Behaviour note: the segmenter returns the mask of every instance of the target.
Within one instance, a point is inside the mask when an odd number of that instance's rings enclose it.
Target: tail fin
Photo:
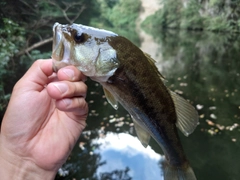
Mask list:
[[[164,179],[165,180],[197,180],[193,171],[191,167],[189,165],[187,168],[175,167],[170,167],[170,166],[165,164],[163,167]]]

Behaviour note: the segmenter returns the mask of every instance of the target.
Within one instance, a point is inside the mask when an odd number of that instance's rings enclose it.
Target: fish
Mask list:
[[[56,22],[53,26],[53,48],[52,52],[53,66],[55,73],[61,68],[68,65],[72,65],[78,68],[83,74],[102,85],[105,96],[114,109],[118,108],[120,103],[128,112],[132,118],[138,138],[144,147],[148,146],[151,137],[157,142],[163,151],[165,159],[162,163],[163,171],[163,176],[165,180],[195,180],[196,177],[185,154],[179,137],[177,127],[182,133],[187,136],[192,133],[197,126],[198,122],[198,113],[194,107],[186,100],[167,88],[164,83],[165,78],[158,70],[155,64],[155,60],[148,54],[143,51],[126,38],[108,30],[100,29],[75,23],[63,25]]]

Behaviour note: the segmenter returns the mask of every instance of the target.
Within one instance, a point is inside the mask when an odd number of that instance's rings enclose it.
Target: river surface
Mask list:
[[[240,98],[239,94],[240,80],[240,36],[234,35],[207,32],[171,31],[165,31],[155,30],[148,33],[154,37],[154,43],[158,44],[155,54],[158,68],[166,79],[165,84],[168,87],[190,101],[198,111],[199,115],[199,124],[193,134],[188,137],[186,137],[179,132],[184,149],[198,180],[235,180],[240,179],[240,130],[239,126],[240,122]],[[161,161],[164,155],[159,147],[153,139],[147,148],[143,147],[136,137],[132,121],[128,113],[121,106],[118,110],[114,110],[107,102],[100,85],[88,79],[89,92],[87,99],[89,103],[90,111],[87,123],[88,125],[79,140],[67,162],[60,171],[56,179],[84,179],[145,180],[151,180],[162,179],[162,172]]]

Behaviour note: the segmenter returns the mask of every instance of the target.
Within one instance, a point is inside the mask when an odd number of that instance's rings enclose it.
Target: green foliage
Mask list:
[[[232,26],[231,28],[229,21],[222,16],[218,16],[214,17],[210,19],[206,19],[205,23],[209,25],[204,29],[208,30],[213,31],[230,31],[232,30]]]
[[[204,18],[201,17],[199,13],[199,9],[201,8],[200,4],[195,1],[190,1],[187,6],[187,7],[182,9],[181,16],[182,14],[181,18],[180,27],[184,29],[198,29],[198,30],[203,28],[203,24]]]
[[[240,32],[240,26],[239,22],[240,12],[240,0],[229,1],[223,0],[198,1],[185,1],[177,0],[173,2],[172,0],[163,0],[163,8],[159,10],[153,15],[147,18],[142,25],[147,28],[148,27],[167,28],[201,30],[219,31],[236,32]]]
[[[6,107],[10,98],[10,94],[5,95],[3,89],[2,85],[0,85],[0,96],[1,94],[0,99],[0,111],[3,111]]]
[[[25,42],[25,32],[23,28],[19,26],[20,25],[7,18],[3,18],[2,20],[3,26],[4,27],[0,29],[0,77],[0,111],[2,111],[6,106],[10,96],[9,92],[5,93],[5,92],[4,88],[7,83],[9,83],[9,79],[4,79],[9,75],[11,76],[13,72],[9,70],[9,66],[8,68],[9,63],[13,58],[21,49]]]
[[[122,0],[120,0],[118,4],[117,4],[109,11],[108,15],[109,21],[111,21],[114,27],[117,28],[127,28],[125,27],[133,28],[135,27],[135,23],[137,16],[138,18],[138,13],[140,10],[140,1],[130,0],[126,1]]]
[[[7,18],[3,18],[3,28],[0,29],[0,50],[1,48],[0,55],[0,67],[2,70],[5,65],[6,66],[10,59],[17,53],[21,50],[20,47],[24,45],[25,41],[25,32],[23,28],[19,26],[20,25]],[[2,71],[0,73],[0,77],[1,75],[1,74]]]
[[[98,1],[100,4],[101,14],[103,19],[107,19],[106,20],[112,27],[119,28],[129,29],[135,27],[135,22],[137,17],[140,10],[140,5],[141,5],[139,0],[135,1],[136,0],[132,0],[126,1],[122,0],[110,1],[98,0]]]
[[[27,55],[25,55],[21,56],[20,61],[21,64],[26,63],[27,68],[29,65],[29,64],[25,62],[28,61],[29,57],[30,56],[33,61],[39,59],[46,59],[51,58],[51,51],[43,52],[39,51],[41,50],[35,49],[37,50],[33,50]]]
[[[180,11],[182,7],[182,5],[180,1],[172,0],[165,0],[163,1],[164,5],[164,8],[160,9],[157,11],[156,11],[154,15],[147,17],[145,21],[143,22],[143,26],[148,27],[152,27],[156,28],[160,27],[165,28],[169,27],[170,28],[179,28],[181,15],[180,17]]]
[[[129,1],[121,0],[99,0],[96,2],[99,2],[100,6],[101,16],[97,18],[93,18],[91,24],[91,25],[110,30],[117,33],[122,36],[126,37],[137,45],[140,43],[139,38],[136,32],[136,22],[140,9],[141,5],[140,0],[127,0]]]

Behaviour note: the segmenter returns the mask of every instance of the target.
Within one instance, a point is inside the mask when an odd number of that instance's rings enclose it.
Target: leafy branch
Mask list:
[[[69,24],[71,24],[79,18],[82,13],[86,8],[86,5],[82,2],[84,1],[76,2],[68,2],[62,1],[62,2],[51,0],[45,0],[47,1],[42,1],[42,5],[41,3],[35,6],[35,9],[33,10],[35,15],[37,14],[39,15],[37,20],[33,20],[31,24],[27,24],[25,25],[31,27],[32,31],[28,36],[27,40],[26,41],[26,48],[17,53],[17,56],[20,56],[26,53],[28,57],[32,59],[30,54],[28,53],[31,51],[52,41],[52,38],[50,38],[44,39],[38,32],[39,29],[49,25],[53,19],[53,17],[64,17]],[[25,0],[21,0],[25,5],[25,6],[29,8],[33,5],[28,2],[23,1]],[[38,37],[39,41],[31,45],[29,45],[36,36]],[[47,7],[46,11],[42,11],[41,9],[45,7],[46,8]],[[52,14],[47,13],[49,10],[49,8],[51,12],[54,12]],[[58,13],[58,15],[54,14],[54,13],[59,12]],[[47,16],[45,15],[48,14]]]
[[[18,56],[20,56],[24,54],[25,53],[29,55],[29,53],[30,51],[46,44],[52,41],[53,40],[52,36],[51,38],[45,39],[41,41],[36,43],[24,50],[20,51],[17,55]]]

